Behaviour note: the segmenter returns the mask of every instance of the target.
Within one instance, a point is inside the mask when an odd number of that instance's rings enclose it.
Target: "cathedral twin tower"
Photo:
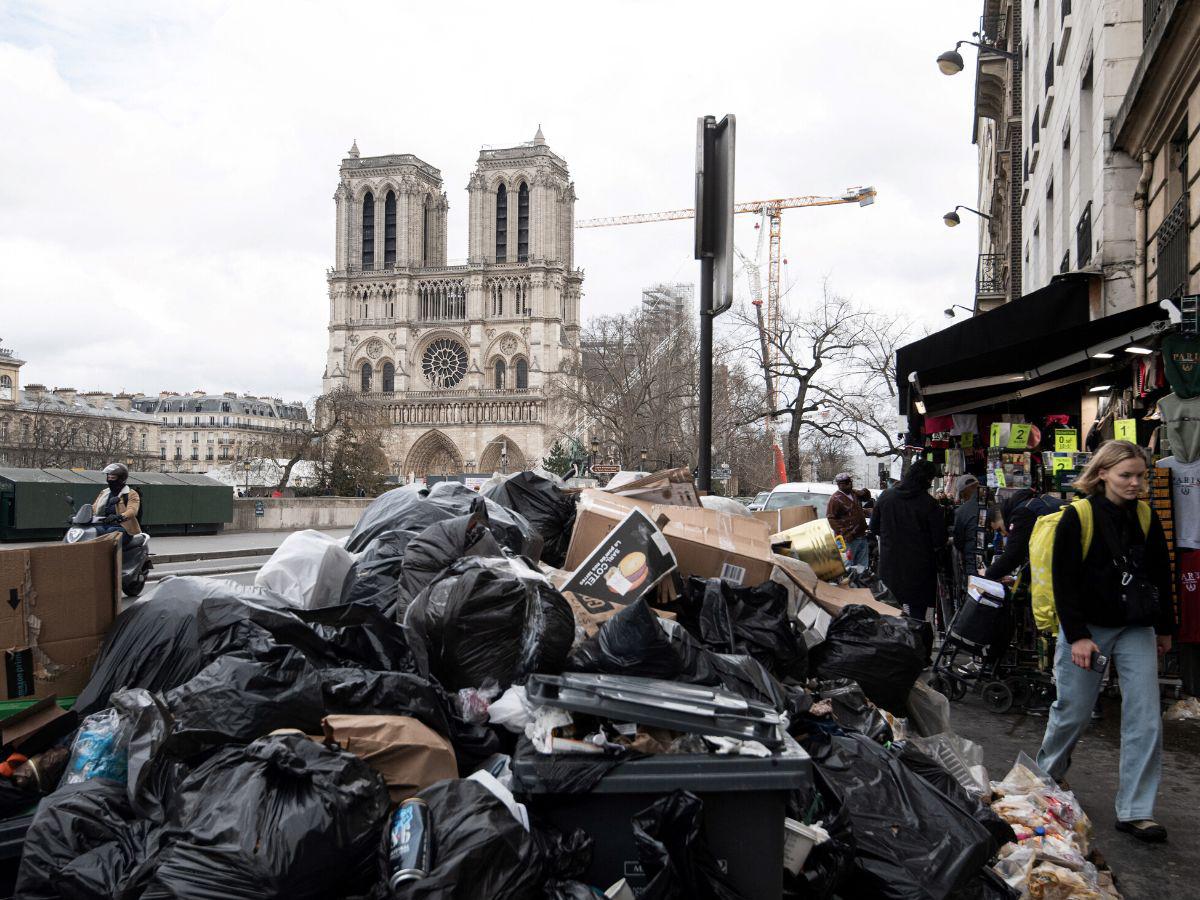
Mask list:
[[[509,148],[482,150],[467,187],[469,198],[468,259],[459,265],[447,263],[447,200],[440,171],[411,154],[361,157],[356,143],[341,164],[337,190],[335,266],[327,273],[330,303],[329,344],[322,390],[350,388],[382,406],[386,418],[385,447],[393,472],[402,478],[518,470],[537,464],[553,442],[562,417],[550,414],[549,382],[578,352],[582,271],[573,268],[574,192],[565,161],[548,148],[540,127],[533,141]]]

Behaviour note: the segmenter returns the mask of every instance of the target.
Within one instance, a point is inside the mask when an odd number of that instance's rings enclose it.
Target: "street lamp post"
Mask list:
[[[946,51],[938,56],[937,63],[943,74],[950,76],[960,73],[965,67],[964,61],[958,50],[964,43],[978,48],[981,54],[986,52],[1006,58],[1015,62],[1020,62],[1017,55],[993,46],[978,43],[971,41],[961,40],[956,43],[954,49]]]
[[[640,462],[641,470],[645,472],[648,456],[648,449],[644,448],[640,450]]]
[[[245,485],[244,496],[249,496],[249,478],[252,465],[248,459],[242,462],[245,475]]]
[[[953,210],[944,214],[943,218],[944,224],[948,227],[955,227],[961,223],[961,219],[957,212],[960,208],[973,213],[982,218],[990,221],[993,217],[992,216],[965,205],[957,205]]]

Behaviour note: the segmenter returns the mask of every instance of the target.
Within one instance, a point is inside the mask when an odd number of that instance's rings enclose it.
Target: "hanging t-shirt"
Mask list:
[[[1189,463],[1182,462],[1173,457],[1167,457],[1158,462],[1157,467],[1171,469],[1173,509],[1175,532],[1176,549],[1200,549],[1200,459]]]
[[[1165,428],[1170,451],[1175,458],[1185,462],[1200,459],[1200,399],[1183,399],[1174,394],[1169,394],[1161,399],[1158,404],[1163,424]]]
[[[1178,640],[1183,643],[1200,643],[1200,550],[1179,550],[1176,556],[1176,565],[1178,580],[1179,614],[1180,618]]]
[[[1185,400],[1200,396],[1200,337],[1186,338],[1177,332],[1166,336],[1162,342],[1162,354],[1166,378],[1173,391]]]

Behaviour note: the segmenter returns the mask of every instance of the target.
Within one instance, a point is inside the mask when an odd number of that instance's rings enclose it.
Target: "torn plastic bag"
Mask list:
[[[231,596],[208,597],[201,603],[197,618],[201,646],[209,661],[229,652],[261,655],[281,646],[295,648],[316,666],[358,666],[375,670],[417,671],[417,663],[410,650],[403,629],[376,608],[367,604],[355,604],[308,611],[272,608]]]
[[[411,603],[405,617],[405,629],[411,638],[414,650],[424,654],[430,672],[448,690],[479,686],[491,678],[503,689],[525,680],[533,672],[561,673],[574,637],[574,618],[568,603],[546,578],[518,559],[470,557],[455,561]]]
[[[284,598],[297,609],[313,609],[339,604],[343,581],[353,561],[352,555],[344,549],[340,540],[319,531],[308,529],[289,534],[255,576],[254,583]]]
[[[308,734],[320,734],[324,708],[319,673],[300,652],[277,646],[254,659],[236,653],[221,656],[185,684],[168,692],[164,697],[174,719],[174,726],[167,742],[173,754],[184,758],[224,742],[248,743],[279,728],[297,728]]]
[[[899,745],[898,755],[901,762],[911,771],[918,775],[943,794],[984,828],[991,835],[992,842],[989,846],[989,859],[1006,843],[1015,842],[1017,838],[1011,826],[988,806],[967,792],[942,764],[910,743],[904,742]]]
[[[368,891],[378,875],[376,856],[388,809],[388,794],[381,777],[355,755],[328,748],[301,735],[291,733],[268,736],[245,746],[219,751],[191,772],[182,782],[179,801],[166,828],[155,879],[165,896],[237,900],[250,897],[330,898]]]
[[[73,708],[82,718],[110,705],[110,696],[122,688],[143,688],[153,691],[162,691],[178,686],[193,677],[206,663],[199,646],[195,619],[202,599],[193,593],[178,591],[180,579],[166,578],[152,597],[134,603],[118,615],[104,642],[88,683],[80,693]]]
[[[407,545],[399,575],[400,603],[405,606],[432,582],[445,569],[458,559],[467,556],[500,557],[504,555],[500,545],[488,527],[487,506],[483,499],[477,498],[469,515],[457,517],[433,524],[424,530]]]
[[[158,826],[147,820],[139,820],[129,805],[124,786],[102,779],[63,786],[42,801],[26,834],[16,883],[15,896],[28,900],[63,900],[67,898],[138,898],[150,873],[144,863],[153,853],[153,836]]]
[[[830,900],[852,870],[854,857],[854,837],[848,812],[844,807],[835,805],[832,796],[817,789],[816,785],[811,783],[805,788],[794,791],[789,799],[788,815],[807,824],[820,823],[830,837],[811,849],[800,873],[796,877],[784,867],[784,889],[790,889],[796,896],[805,900]]]
[[[749,588],[739,588],[719,578],[703,579],[692,577],[687,585],[694,601],[700,601],[699,634],[706,647],[720,653],[748,655],[760,662],[771,674],[780,679],[790,678],[800,682],[807,677],[807,646],[796,637],[787,609],[788,595],[786,587],[771,581]]]
[[[515,511],[522,515],[540,535],[544,542],[539,559],[559,569],[564,565],[574,526],[575,514],[575,503],[557,484],[532,472],[518,472],[486,491],[486,497],[504,507]]]
[[[547,877],[567,882],[582,876],[591,864],[594,842],[587,832],[578,827],[567,833],[548,822],[542,823],[534,819],[531,823],[530,833],[544,866]],[[560,894],[567,898],[575,896],[564,888],[560,888]],[[549,897],[554,895],[548,891]]]
[[[541,897],[546,874],[543,857],[534,838],[513,815],[500,799],[481,783],[468,779],[443,781],[419,793],[417,797],[427,802],[433,830],[433,858],[427,876],[403,884],[402,897],[408,900],[528,900]]]
[[[854,681],[847,679],[837,679],[818,683],[816,694],[819,699],[831,700],[833,720],[844,729],[860,733],[881,744],[885,744],[893,739],[893,732],[887,720],[879,709],[868,702],[860,686]]]
[[[120,713],[128,729],[127,768],[127,796],[133,812],[140,818],[162,823],[166,821],[167,811],[178,787],[188,770],[181,760],[163,751],[172,728],[172,716],[163,698],[144,689],[117,692],[112,698],[114,706]]]
[[[703,803],[694,793],[676,790],[635,815],[632,820],[635,844],[642,867],[648,879],[646,885],[638,893],[639,900],[746,900],[728,881],[703,836]]]
[[[399,599],[399,573],[405,549],[416,533],[407,531],[387,531],[378,536],[357,557],[348,571],[342,584],[341,599],[342,604],[359,603],[368,603],[378,608],[387,616],[395,618]]]
[[[109,708],[86,717],[81,723],[72,742],[70,758],[62,779],[62,784],[76,784],[98,777],[121,784],[126,783],[128,752],[129,730],[128,725],[115,708]]]
[[[932,689],[927,683],[919,679],[913,685],[907,700],[909,729],[917,735],[927,737],[952,731],[949,700],[945,695]]]
[[[818,787],[830,806],[846,808],[856,845],[854,867],[838,893],[843,896],[887,898],[891,900],[943,900],[966,885],[988,861],[992,835],[945,795],[908,769],[894,754],[860,734],[848,733],[841,735],[811,734],[802,742],[813,761]]]
[[[427,488],[416,485],[410,485],[388,491],[376,498],[363,513],[347,541],[346,549],[353,553],[365,551],[371,542],[387,531],[408,532],[414,536],[436,522],[469,514],[473,503],[480,495],[461,483],[444,481]],[[541,549],[541,537],[523,516],[492,501],[486,500],[490,529],[502,546],[520,555],[538,559]]]
[[[750,700],[767,703],[779,710],[787,708],[787,698],[784,690],[757,661],[745,656],[731,656],[710,652],[677,622],[661,619],[651,611],[644,599],[639,599],[602,623],[596,635],[583,641],[572,650],[567,665],[567,671],[629,675],[724,687]]]
[[[852,603],[830,624],[825,641],[809,650],[810,671],[822,679],[848,678],[858,682],[869,700],[898,716],[907,716],[907,698],[918,676],[928,663],[929,650],[925,624],[902,616],[885,616],[865,606]]]

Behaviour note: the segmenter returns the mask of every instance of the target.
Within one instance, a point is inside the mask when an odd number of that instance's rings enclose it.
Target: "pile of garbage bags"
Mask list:
[[[582,523],[584,504],[553,478],[528,472],[493,480],[481,495],[455,482],[397,488],[374,500],[344,542],[310,531],[290,535],[250,586],[210,578],[172,577],[118,616],[73,710],[26,769],[0,779],[0,803],[8,815],[36,804],[15,884],[17,896],[31,898],[475,898],[544,900],[804,897],[1013,898],[1037,883],[1098,883],[1086,858],[1087,822],[1076,804],[1020,765],[1002,783],[989,784],[978,748],[952,735],[946,700],[919,680],[932,648],[929,628],[879,604],[844,603],[813,618],[813,590],[769,562],[754,581],[729,577],[746,566],[673,552],[676,569],[646,590],[607,605],[568,589],[576,566],[607,533]],[[713,534],[712,556],[730,552],[726,512],[692,505],[684,528],[656,533],[663,545]],[[691,476],[680,470],[638,481],[636,490],[687,499]],[[634,560],[616,582],[621,591],[639,587],[637,548],[623,548]],[[645,504],[660,525],[681,507]],[[1014,843],[1038,821],[1043,841]],[[605,788],[625,778],[638,789]]]

